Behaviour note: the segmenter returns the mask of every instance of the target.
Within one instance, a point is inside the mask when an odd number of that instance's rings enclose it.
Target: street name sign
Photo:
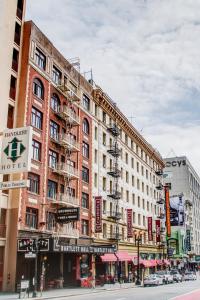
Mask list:
[[[30,180],[19,180],[17,181],[12,181],[0,182],[0,190],[14,189],[19,188],[24,188],[29,187],[30,182],[28,181]]]

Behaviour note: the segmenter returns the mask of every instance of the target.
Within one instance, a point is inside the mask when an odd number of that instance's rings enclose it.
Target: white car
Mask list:
[[[171,270],[170,274],[173,276],[173,280],[176,282],[182,282],[183,281],[183,277],[182,276],[178,271],[179,270]]]
[[[163,280],[162,276],[160,276],[156,274],[152,274],[150,275],[144,279],[144,287],[149,286],[154,286],[152,285],[156,286],[161,285],[163,284]]]
[[[184,276],[185,281],[194,280],[198,279],[197,278],[196,274],[193,272],[186,272]]]
[[[157,275],[161,276],[163,280],[163,283],[168,284],[168,283],[172,283],[174,282],[173,275],[171,275],[169,271],[164,270],[162,271],[157,271],[156,274]]]

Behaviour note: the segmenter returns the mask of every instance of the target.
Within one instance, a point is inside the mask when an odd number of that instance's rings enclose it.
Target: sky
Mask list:
[[[81,64],[81,72],[86,72],[92,69],[94,81],[106,92],[129,119],[133,125],[156,150],[160,152],[163,157],[169,157],[186,155],[200,176],[200,57],[200,0],[82,0],[27,0],[26,20],[32,19],[36,24],[47,36],[67,59],[79,57]]]

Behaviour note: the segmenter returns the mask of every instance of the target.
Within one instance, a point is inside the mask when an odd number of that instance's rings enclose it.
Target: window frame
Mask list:
[[[32,105],[31,116],[31,126],[32,126],[40,130],[42,130],[43,124],[43,113],[39,110],[33,106]]]
[[[46,57],[44,53],[37,47],[36,46],[35,55],[35,62],[37,66],[41,69],[45,71],[46,69]]]
[[[33,82],[33,86],[32,88],[33,90],[33,94],[38,98],[41,100],[44,100],[44,86],[42,82],[39,78],[34,78]]]
[[[41,161],[41,143],[34,139],[32,141],[32,159],[34,160]]]

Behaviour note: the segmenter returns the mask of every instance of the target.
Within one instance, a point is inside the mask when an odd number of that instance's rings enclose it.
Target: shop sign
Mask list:
[[[29,281],[27,280],[21,280],[20,287],[22,289],[28,289],[29,287]]]
[[[186,251],[191,251],[191,240],[190,233],[190,229],[186,229]]]
[[[178,166],[179,167],[187,165],[186,164],[186,160],[175,160],[177,161],[173,160],[175,161],[168,161],[165,163],[165,167],[172,167],[170,166],[174,167]]]
[[[151,241],[153,240],[152,227],[152,217],[148,217],[148,240]]]
[[[195,260],[196,262],[200,262],[200,255],[195,255]]]
[[[28,126],[30,127],[25,127],[12,129],[8,129],[3,132],[2,145],[1,155],[0,174],[8,174],[26,172],[30,171],[31,163],[31,157],[32,135],[32,127]]]
[[[0,190],[14,189],[19,188],[25,188],[29,187],[29,182],[30,184],[29,180],[19,180],[17,181],[10,181],[0,182]]]
[[[57,210],[56,219],[58,223],[65,223],[77,221],[80,219],[80,208],[61,208]]]
[[[170,197],[170,222],[171,226],[183,226],[184,224],[184,200],[183,195],[174,195]]]
[[[156,220],[156,241],[158,244],[161,240],[160,239],[160,220]]]
[[[28,252],[30,253],[25,253],[25,258],[36,258],[36,253]]]
[[[167,237],[171,237],[171,227],[170,212],[170,205],[169,196],[169,192],[168,188],[165,188],[165,199],[166,215],[166,223],[167,233]]]
[[[49,251],[49,239],[45,238],[38,238],[40,239],[32,238],[20,238],[22,239],[18,239],[18,251],[21,252],[28,252],[45,251]]]
[[[102,198],[101,196],[97,196],[96,198],[95,196],[95,233],[101,233],[102,231]]]
[[[112,246],[114,247],[95,246],[74,245],[61,245],[56,242],[56,240],[54,240],[54,248],[53,250],[57,252],[61,252],[78,253],[85,253],[98,254],[115,253],[116,251],[116,247]]]
[[[127,238],[129,238],[133,237],[132,222],[132,209],[127,209]]]
[[[168,256],[171,256],[169,257],[173,256],[174,250],[174,248],[168,248],[167,251]]]

